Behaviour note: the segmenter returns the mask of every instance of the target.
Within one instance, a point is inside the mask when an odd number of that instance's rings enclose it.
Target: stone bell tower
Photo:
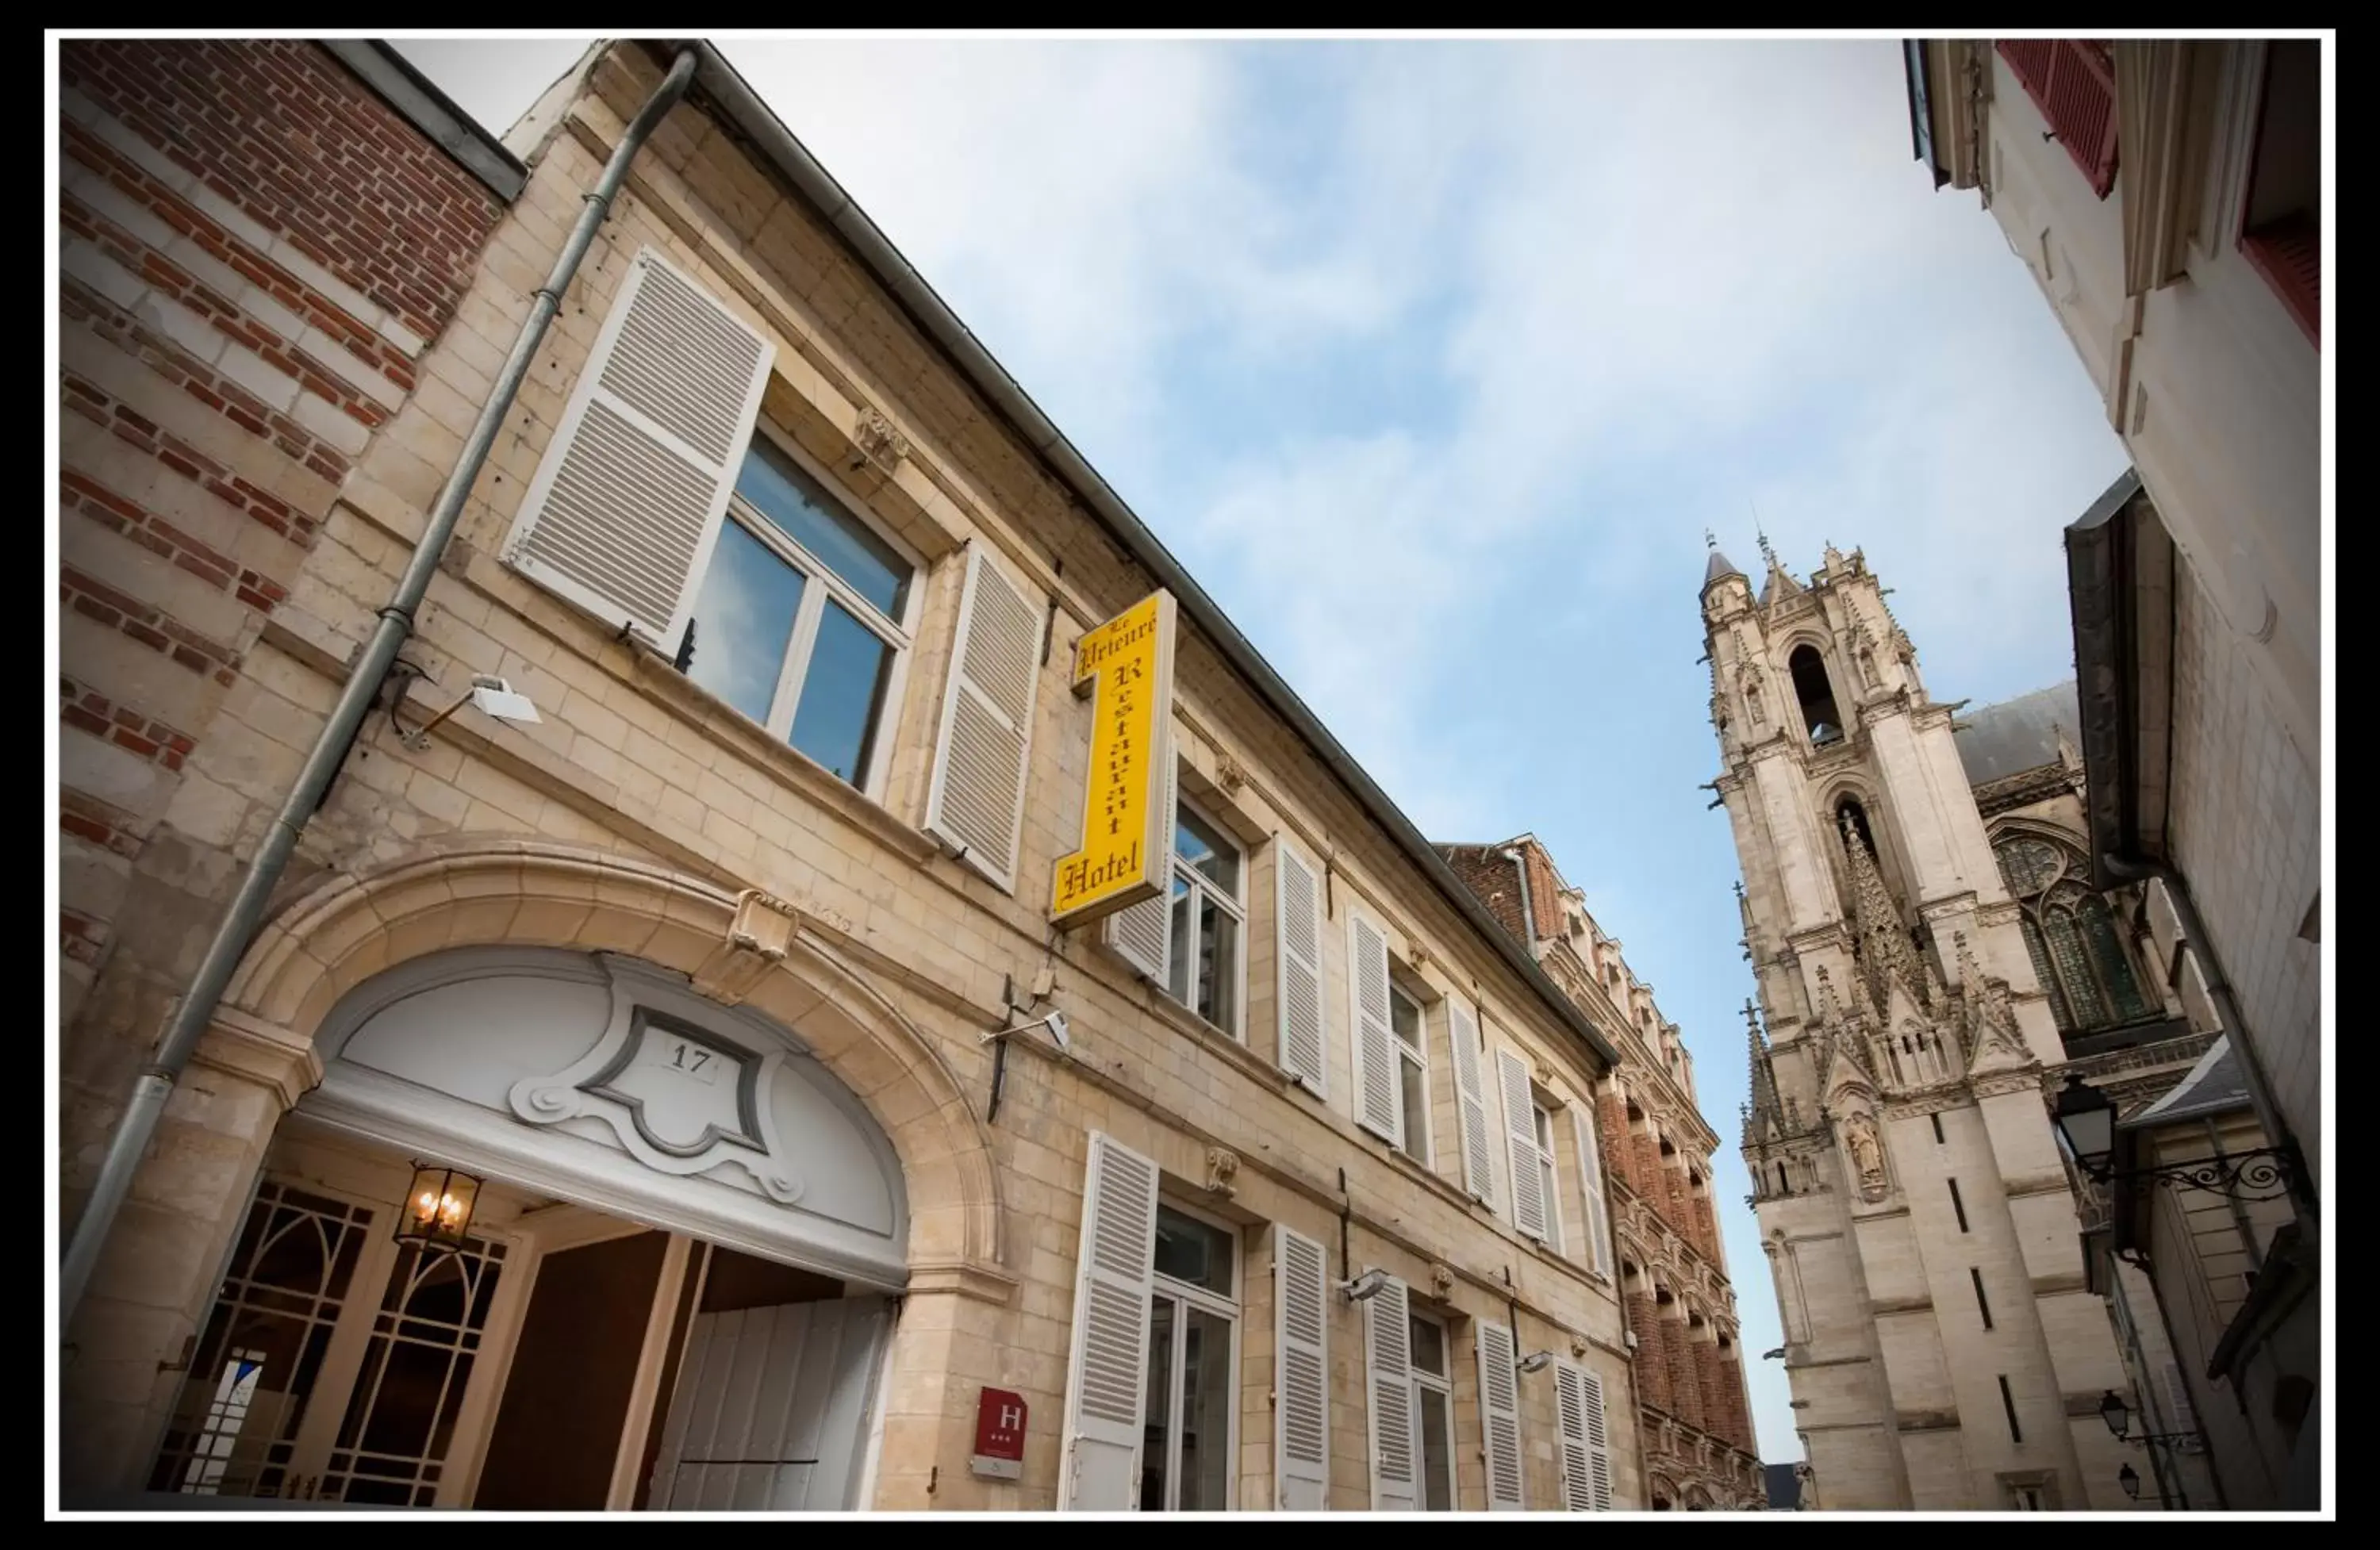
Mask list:
[[[1779,1302],[1796,1421],[1821,1498],[1830,1509],[2124,1508],[2116,1478],[2125,1456],[2095,1411],[2101,1391],[2125,1383],[2104,1303],[2086,1288],[2077,1206],[2043,1097],[2042,1071],[2064,1054],[1953,739],[1953,707],[1929,698],[1911,644],[1861,554],[1828,548],[1806,585],[1787,572],[1763,538],[1759,587],[1713,546],[1701,595],[1711,680],[1710,713],[1725,765],[1713,788],[1727,809],[1740,860],[1743,944],[1756,975],[1758,1007],[1746,1006],[1753,1095],[1744,1115],[1743,1154]]]

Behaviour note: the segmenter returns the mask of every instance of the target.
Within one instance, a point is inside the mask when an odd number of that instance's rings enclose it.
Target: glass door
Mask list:
[[[439,1500],[444,1468],[469,1391],[500,1376],[479,1359],[502,1278],[504,1244],[474,1237],[457,1253],[427,1255],[392,1241],[395,1204],[362,1202],[268,1178],[260,1187],[177,1396],[148,1483],[151,1491],[183,1495],[426,1507]]]

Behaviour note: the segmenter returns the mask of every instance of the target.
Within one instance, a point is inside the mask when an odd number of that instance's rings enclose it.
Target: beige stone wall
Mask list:
[[[895,1341],[875,1501],[885,1508],[1047,1508],[1054,1501],[1087,1132],[1097,1128],[1160,1162],[1169,1193],[1243,1224],[1241,1503],[1271,1501],[1266,1225],[1281,1221],[1330,1246],[1334,1277],[1343,1212],[1352,1267],[1382,1266],[1429,1297],[1436,1265],[1452,1273],[1435,1306],[1452,1322],[1463,1502],[1483,1503],[1472,1327],[1517,1318],[1522,1346],[1585,1362],[1605,1383],[1619,1505],[1642,1499],[1617,1294],[1583,1259],[1536,1247],[1464,1195],[1450,1122],[1428,1169],[1397,1155],[1354,1123],[1345,980],[1349,910],[1378,919],[1420,985],[1479,1005],[1491,1046],[1518,1048],[1564,1102],[1590,1102],[1600,1064],[1195,631],[1180,640],[1176,731],[1190,788],[1250,847],[1249,1001],[1245,1040],[1213,1030],[1132,975],[1086,933],[1053,937],[1044,917],[1051,863],[1078,838],[1087,721],[1064,683],[1073,638],[1149,587],[852,266],[832,239],[690,107],[677,109],[638,163],[571,290],[473,494],[406,655],[429,672],[400,713],[417,725],[477,672],[503,672],[541,712],[529,727],[457,716],[416,751],[371,718],[284,884],[280,924],[258,945],[225,1011],[280,1062],[273,1073],[194,1074],[178,1097],[76,1326],[67,1444],[89,1489],[134,1482],[164,1389],[156,1373],[195,1325],[273,1117],[310,1083],[308,1042],[335,996],[382,967],[449,945],[502,940],[606,948],[707,975],[735,891],[758,887],[801,910],[800,962],[751,994],[831,1061],[901,1148],[911,1196],[913,1283]],[[630,260],[650,244],[776,342],[769,409],[848,494],[927,556],[924,602],[880,801],[856,793],[494,558]],[[205,879],[178,934],[126,933],[65,1031],[71,1066],[89,1073],[64,1115],[70,1185],[88,1175],[124,1080],[331,705],[345,661],[391,589],[495,368],[624,119],[658,78],[641,54],[610,59],[541,156],[407,398],[324,506],[318,538],[160,820],[184,871]],[[1038,704],[1018,884],[1012,895],[946,855],[919,829],[966,539],[1059,606]],[[1319,1101],[1280,1076],[1270,1020],[1269,845],[1281,834],[1332,867],[1325,944],[1330,1097]],[[981,1123],[990,1070],[978,1035],[1043,971],[1075,1029],[1069,1059],[1016,1040],[997,1124]],[[1367,1505],[1360,1324],[1343,1303],[1332,1314],[1334,1508]],[[967,1471],[978,1386],[1020,1390],[1036,1419],[1020,1483],[988,1483]],[[1558,1503],[1551,1373],[1521,1378],[1530,1506]],[[914,449],[894,473],[854,475],[850,431],[863,405],[896,423]],[[1443,1012],[1431,1019],[1433,1082],[1449,1083]],[[1238,1157],[1230,1192],[1209,1189],[1212,1150]]]
[[[2321,946],[2300,934],[2321,886],[2321,793],[2313,763],[2289,739],[2243,648],[2222,624],[2192,567],[2177,566],[2170,844],[2245,1023],[2246,1036],[2284,1118],[2317,1171],[2323,1156],[2322,1092],[2327,1066],[2320,1019]]]
[[[1978,43],[1989,73],[1987,206],[2067,331],[2176,542],[2216,595],[2216,606],[2297,745],[2313,758],[2320,745],[2320,353],[2234,241],[2254,141],[2264,45],[2242,42],[2214,47],[2195,97],[2174,111],[2207,144],[2204,163],[2175,197],[2201,202],[2195,236],[2179,255],[2187,280],[2126,297],[2123,210],[2133,192],[2120,165],[2113,195],[2099,200],[2062,144],[2045,139],[2041,114],[1989,43]]]

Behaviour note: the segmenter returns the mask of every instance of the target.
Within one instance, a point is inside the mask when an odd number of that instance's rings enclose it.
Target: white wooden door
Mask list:
[[[887,1320],[885,1299],[865,1296],[699,1314],[693,1319],[658,1454],[649,1500],[654,1510],[829,1511],[851,1509]]]

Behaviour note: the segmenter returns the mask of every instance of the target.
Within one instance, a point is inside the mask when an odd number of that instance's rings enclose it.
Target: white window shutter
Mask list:
[[[1382,929],[1355,911],[1350,910],[1349,1000],[1359,1122],[1397,1145],[1402,1145],[1400,1075],[1390,1015],[1387,938]]]
[[[927,829],[961,849],[962,858],[1004,889],[1014,890],[1043,617],[1031,597],[1013,584],[981,544],[969,552],[929,793]]]
[[[1612,1510],[1612,1468],[1610,1441],[1607,1419],[1604,1390],[1599,1375],[1581,1368],[1580,1376],[1585,1395],[1592,1511]]]
[[[1480,1065],[1481,1036],[1477,1020],[1466,1005],[1451,998],[1447,1001],[1450,1042],[1453,1052],[1465,1187],[1474,1197],[1492,1206],[1495,1203],[1490,1128]]]
[[[1170,984],[1173,866],[1174,822],[1164,826],[1164,851],[1151,862],[1154,874],[1160,881],[1157,896],[1107,915],[1102,922],[1102,941],[1162,990]],[[1171,815],[1178,812],[1177,774],[1172,730],[1168,725],[1160,740],[1160,758],[1164,776],[1160,790],[1161,810]]]
[[[1322,952],[1321,892],[1317,870],[1284,842],[1276,842],[1277,999],[1279,1017],[1279,1064],[1317,1096],[1327,1096]]]
[[[1607,1193],[1601,1169],[1597,1123],[1591,1096],[1573,1107],[1576,1141],[1580,1158],[1579,1172],[1585,1210],[1583,1229],[1586,1233],[1591,1268],[1607,1276],[1612,1273]]]
[[[1512,1337],[1507,1326],[1484,1317],[1475,1324],[1488,1510],[1524,1510],[1516,1360]]]
[[[508,563],[557,593],[672,651],[682,636],[748,444],[769,375],[774,345],[648,248],[635,258],[502,551]]]
[[[1327,1329],[1330,1298],[1325,1251],[1319,1242],[1275,1224],[1276,1321],[1275,1422],[1278,1505],[1282,1510],[1315,1511],[1327,1508],[1330,1468]]]
[[[1528,1064],[1512,1051],[1500,1049],[1495,1052],[1507,1135],[1512,1182],[1513,1224],[1524,1234],[1543,1241],[1548,1236],[1548,1217],[1541,1182]]]
[[[1138,1503],[1159,1170],[1152,1161],[1092,1131],[1086,1176],[1059,1502],[1067,1510],[1112,1511],[1135,1509]]]
[[[1610,1459],[1600,1379],[1594,1373],[1566,1361],[1556,1366],[1560,1448],[1564,1509],[1568,1511],[1607,1511],[1611,1509]]]
[[[1415,1511],[1419,1506],[1415,1454],[1408,1290],[1402,1282],[1390,1278],[1377,1293],[1360,1304],[1366,1314],[1372,1508],[1381,1511]]]

